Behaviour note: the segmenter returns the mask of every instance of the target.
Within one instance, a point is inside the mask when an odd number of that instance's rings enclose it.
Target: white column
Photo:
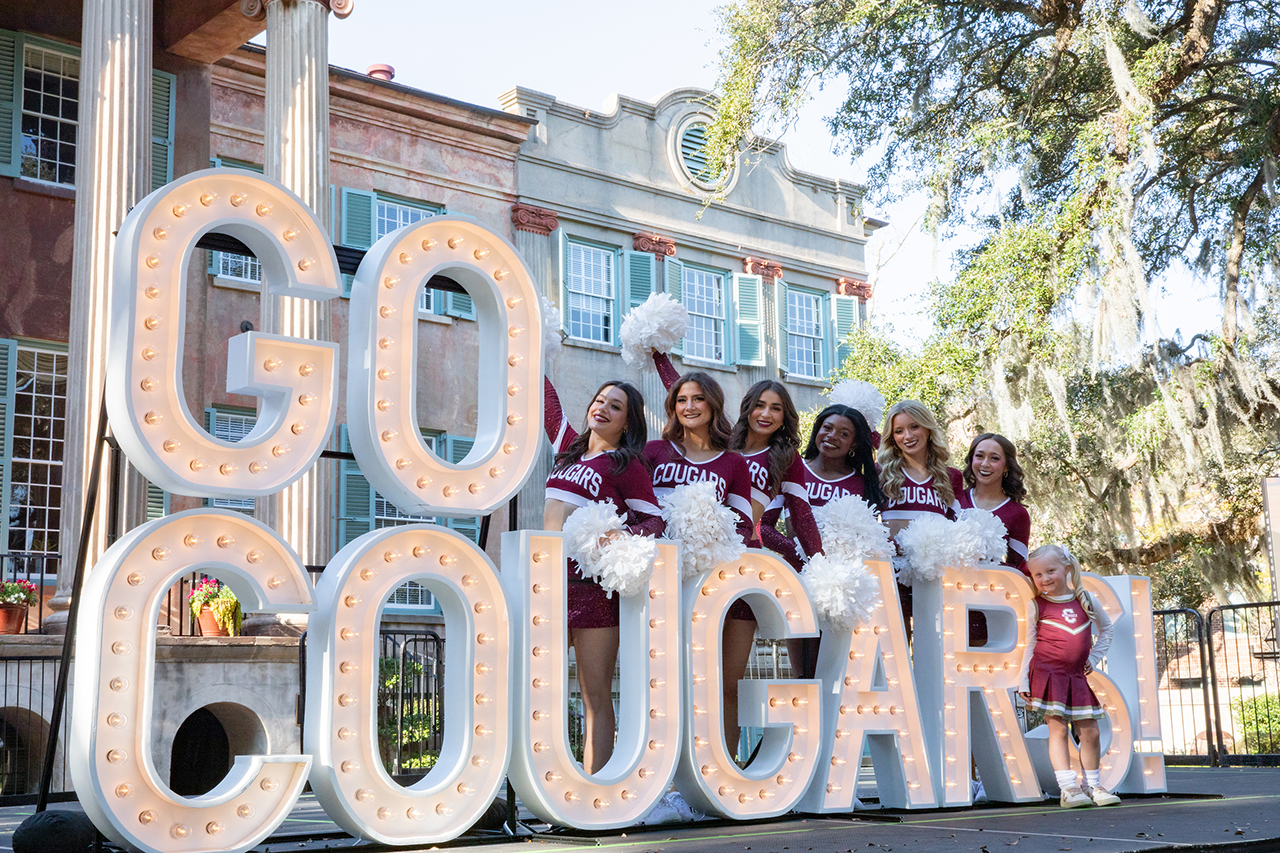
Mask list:
[[[152,0],[84,0],[76,167],[74,235],[65,446],[60,533],[61,562],[56,593],[50,604],[51,613],[44,623],[47,633],[61,633],[65,626],[95,438],[106,370],[110,282],[114,237],[128,210],[151,191],[151,146]],[[107,508],[113,498],[104,491],[110,484],[105,455],[101,488],[85,559],[89,569],[108,545]],[[142,480],[134,472],[126,477],[127,485],[139,486]]]
[[[517,228],[514,234],[514,244],[547,298],[557,305],[559,301],[556,295],[555,254],[553,250],[553,238],[548,234]],[[553,459],[548,442],[540,442],[541,448],[537,462],[525,486],[518,494],[517,524],[519,529],[542,530],[543,518],[545,502],[545,482],[550,473]],[[548,374],[555,382],[555,363],[548,367]]]

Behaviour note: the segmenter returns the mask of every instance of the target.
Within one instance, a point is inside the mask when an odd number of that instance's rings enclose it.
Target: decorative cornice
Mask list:
[[[836,294],[846,296],[855,296],[864,301],[872,297],[872,286],[866,281],[854,278],[842,278],[836,279]]]
[[[649,252],[654,254],[656,258],[669,257],[674,256],[678,250],[674,240],[651,233],[638,232],[633,235],[633,247],[634,251]]]
[[[743,269],[745,274],[762,276],[763,278],[776,280],[783,277],[783,269],[780,264],[773,262],[748,256],[743,259]]]
[[[544,236],[548,236],[559,227],[558,215],[551,210],[518,202],[512,205],[511,214],[511,222],[516,230],[530,232]]]

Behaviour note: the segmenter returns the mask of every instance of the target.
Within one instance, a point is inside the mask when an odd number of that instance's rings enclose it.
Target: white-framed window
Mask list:
[[[234,443],[238,443],[252,431],[256,422],[256,413],[238,410],[212,408],[207,411],[207,423],[210,433],[215,438]],[[231,509],[248,514],[253,514],[255,502],[253,498],[222,498],[210,498],[206,505]]]
[[[436,211],[395,201],[378,195],[375,204],[375,241],[403,226],[411,224],[433,215]],[[419,296],[418,311],[425,313],[434,313],[433,290],[424,286]]]
[[[787,372],[794,375],[816,379],[825,375],[823,367],[824,335],[825,324],[823,318],[822,295],[794,288],[789,288],[786,293],[787,351]]]
[[[60,553],[61,491],[67,399],[67,353],[8,341],[0,341],[4,348],[4,361],[13,360],[13,382],[9,390],[2,387],[7,381],[7,370],[0,374],[0,397],[12,413],[11,449],[6,461],[7,476],[0,476],[0,482],[7,485],[4,501],[6,539],[3,549],[10,553],[30,553],[55,555]]]
[[[78,56],[39,45],[24,45],[23,62],[20,174],[25,177],[57,184],[74,185],[78,110],[80,61]]]
[[[616,286],[617,252],[612,250],[573,241],[568,241],[565,251],[565,295],[566,301],[565,322],[568,335],[577,339],[609,344],[615,343]]]
[[[80,48],[13,31],[0,30],[0,174],[64,186],[74,186],[79,104],[81,63]],[[175,75],[153,70],[151,80],[151,190],[157,189],[170,181],[172,172],[173,124]]]
[[[389,607],[402,608],[422,609],[426,610],[434,609],[436,605],[433,594],[425,587],[415,581],[409,581],[394,590],[386,602]]]
[[[682,291],[682,300],[690,315],[690,322],[683,345],[683,356],[716,362],[725,362],[727,358],[725,343],[726,296],[725,291],[725,275],[721,272],[695,267],[686,263],[683,270]]]
[[[220,277],[259,283],[262,281],[262,273],[261,262],[255,257],[224,252],[219,252],[216,273]]]

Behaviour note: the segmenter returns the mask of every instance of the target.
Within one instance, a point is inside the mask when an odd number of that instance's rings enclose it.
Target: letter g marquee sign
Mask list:
[[[211,509],[176,513],[133,529],[106,552],[85,581],[76,651],[70,754],[73,783],[89,816],[112,841],[143,851],[247,851],[284,820],[308,780],[331,818],[354,835],[392,845],[432,845],[459,836],[485,811],[508,773],[521,798],[540,818],[583,828],[619,827],[638,822],[674,781],[687,798],[710,812],[737,819],[851,809],[863,744],[870,745],[882,804],[910,808],[968,804],[968,741],[990,792],[1011,801],[1037,798],[1041,790],[1009,699],[1008,660],[1017,672],[1030,586],[1014,571],[949,572],[933,591],[943,616],[936,632],[917,630],[913,669],[888,565],[874,563],[885,601],[867,626],[826,635],[818,679],[744,682],[739,706],[742,723],[766,728],[757,760],[740,770],[725,750],[719,700],[719,625],[738,596],[752,603],[765,636],[816,636],[819,627],[803,586],[785,564],[758,550],[681,585],[677,546],[665,542],[647,592],[622,601],[622,711],[614,757],[598,774],[586,775],[567,749],[563,555],[559,534],[522,530],[503,535],[501,575],[475,544],[443,527],[425,523],[372,531],[341,549],[313,589],[296,553],[277,533],[240,513]],[[466,217],[436,217],[407,226],[381,239],[366,255],[352,287],[346,366],[349,433],[360,467],[377,490],[414,514],[469,516],[493,512],[523,486],[539,451],[543,359],[538,287],[509,242]],[[306,473],[330,438],[337,408],[338,344],[251,332],[229,340],[227,390],[260,398],[257,425],[235,445],[209,436],[187,409],[181,381],[186,271],[198,238],[213,229],[239,238],[260,258],[270,294],[329,300],[342,291],[329,237],[305,203],[274,181],[232,169],[190,174],[151,194],[130,212],[117,237],[107,401],[113,429],[133,464],[151,481],[174,493],[206,497],[273,495]],[[250,611],[310,613],[304,753],[238,757],[228,776],[206,796],[181,798],[158,776],[152,754],[156,619],[169,586],[193,570],[219,575]],[[414,786],[395,784],[380,762],[376,726],[378,616],[391,591],[410,579],[426,585],[442,604],[447,627],[444,748],[432,770]],[[416,296],[424,281],[444,273],[467,289],[476,306],[480,340],[479,421],[473,450],[459,465],[440,459],[422,442],[416,421]],[[1099,676],[1113,724],[1103,781],[1122,790],[1162,790],[1160,758],[1134,749],[1159,737],[1146,579],[1089,580],[1117,623],[1117,637],[1136,637],[1128,663]],[[991,646],[968,651],[961,630],[968,607],[993,612]]]

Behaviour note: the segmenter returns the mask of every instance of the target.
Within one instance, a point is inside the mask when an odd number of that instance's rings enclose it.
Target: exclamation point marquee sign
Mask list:
[[[112,841],[144,851],[244,851],[263,841],[286,817],[308,780],[331,818],[354,835],[392,845],[435,844],[461,835],[485,811],[508,774],[522,800],[542,819],[581,828],[622,827],[641,820],[674,781],[687,799],[711,813],[737,819],[852,809],[863,745],[870,746],[881,803],[906,809],[967,804],[970,751],[995,797],[1012,801],[1036,799],[1041,789],[1008,694],[1021,659],[1030,586],[1013,571],[951,572],[930,592],[939,604],[937,643],[916,639],[913,668],[889,566],[875,562],[884,602],[867,626],[825,633],[818,679],[741,682],[740,721],[765,728],[764,743],[749,768],[739,769],[725,745],[720,700],[720,627],[731,602],[742,596],[754,607],[763,636],[815,637],[819,625],[803,586],[787,565],[759,550],[681,584],[676,543],[663,543],[647,592],[622,600],[622,708],[614,757],[598,774],[585,774],[568,749],[564,555],[560,534],[523,530],[503,535],[501,575],[476,545],[442,526],[417,524],[369,532],[339,551],[314,590],[294,549],[275,532],[239,513],[210,509],[178,513],[144,524],[114,544],[91,571],[83,593],[69,755],[74,785],[89,816]],[[509,242],[466,217],[437,217],[404,227],[380,240],[365,257],[352,287],[346,369],[348,425],[354,454],[374,487],[408,513],[450,516],[486,515],[505,504],[529,477],[540,443],[542,352],[538,288]],[[153,193],[131,211],[119,232],[113,281],[108,410],[121,446],[146,478],[174,493],[211,498],[273,495],[309,471],[334,429],[340,345],[251,332],[229,340],[228,391],[259,397],[258,424],[235,445],[209,436],[186,407],[182,385],[185,273],[198,238],[211,230],[238,237],[260,258],[270,293],[324,301],[342,292],[328,234],[302,201],[271,179],[230,169],[193,173]],[[231,585],[248,611],[310,613],[303,754],[237,757],[228,776],[206,796],[175,795],[157,774],[151,753],[157,616],[167,591],[182,575],[210,572]],[[379,611],[393,589],[411,579],[431,589],[444,609],[447,632],[443,753],[429,773],[411,787],[394,783],[379,758],[376,721]],[[440,460],[422,441],[416,420],[416,298],[421,285],[439,273],[461,283],[475,303],[479,328],[478,427],[472,451],[459,465]],[[1112,718],[1103,782],[1121,790],[1162,790],[1163,764],[1133,747],[1159,737],[1149,599],[1145,579],[1089,579],[1133,648],[1097,680]],[[963,630],[970,607],[993,613],[990,646],[969,651]]]

